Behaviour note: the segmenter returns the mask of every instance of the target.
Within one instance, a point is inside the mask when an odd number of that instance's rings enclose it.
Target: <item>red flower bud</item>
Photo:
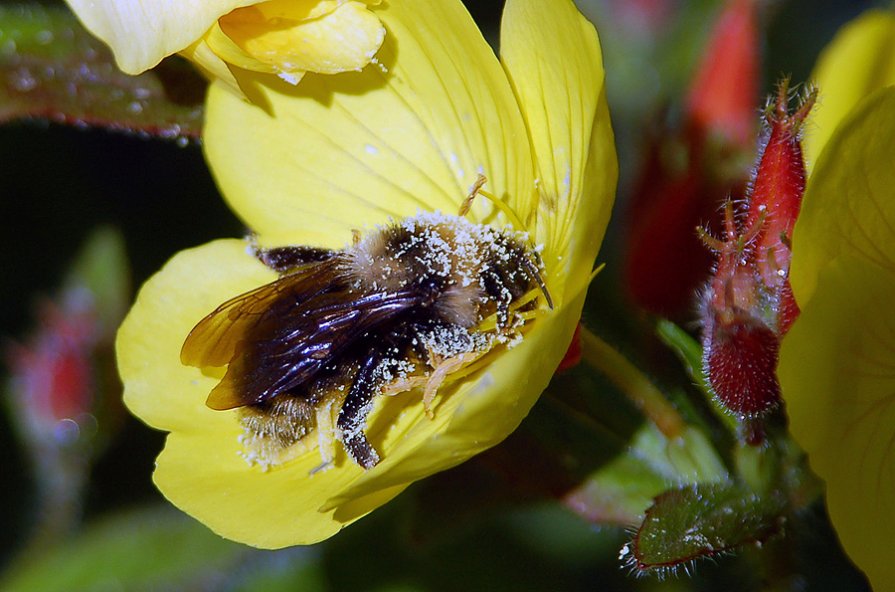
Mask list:
[[[776,334],[762,323],[746,318],[727,324],[714,321],[705,329],[707,334],[704,343],[704,367],[711,381],[713,391],[725,408],[745,417],[751,417],[762,414],[776,407],[780,401],[780,388],[776,373],[779,349],[779,340]]]
[[[765,115],[767,133],[746,201],[742,223],[738,224],[729,201],[726,210],[724,239],[716,239],[701,231],[704,243],[717,253],[716,268],[704,294],[702,310],[704,369],[715,396],[726,409],[743,417],[756,417],[778,406],[780,401],[780,388],[776,375],[780,339],[799,313],[788,281],[791,234],[798,214],[805,185],[805,168],[799,141],[800,129],[814,101],[815,93],[810,91],[791,115],[788,110],[788,86],[785,80],[780,86],[776,101]]]
[[[746,228],[760,225],[754,248],[755,265],[761,281],[775,300],[776,317],[774,321],[779,335],[784,335],[798,315],[798,307],[794,301],[788,279],[788,274],[791,255],[790,247],[792,232],[799,212],[806,181],[806,171],[800,143],[800,133],[805,119],[816,99],[816,90],[810,89],[793,114],[788,113],[788,84],[785,80],[779,87],[776,103],[767,111],[765,118],[768,130],[748,201]]]
[[[28,344],[16,346],[11,350],[9,359],[15,403],[29,436],[39,440],[65,439],[70,436],[65,430],[59,431],[62,422],[78,422],[93,409],[94,376],[92,356],[97,338],[96,318],[90,309],[68,306],[61,308],[49,303],[41,309],[39,330]]]

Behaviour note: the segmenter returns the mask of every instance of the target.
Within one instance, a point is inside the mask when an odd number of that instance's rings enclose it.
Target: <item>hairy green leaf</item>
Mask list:
[[[622,559],[637,571],[663,571],[687,564],[696,559],[716,556],[752,544],[762,544],[782,529],[784,521],[785,497],[774,492],[760,497],[743,485],[728,483],[693,484],[669,490],[655,498],[632,542],[622,550]]]

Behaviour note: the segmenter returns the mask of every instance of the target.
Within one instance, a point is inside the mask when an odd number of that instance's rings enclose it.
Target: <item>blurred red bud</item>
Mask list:
[[[95,385],[92,356],[100,335],[91,305],[73,304],[73,298],[64,298],[62,304],[46,303],[41,307],[37,329],[27,344],[12,346],[8,358],[11,378],[10,389],[21,425],[32,439],[47,441],[56,440],[59,445],[69,445],[84,422],[92,423],[93,394]]]
[[[28,445],[36,450],[43,450],[48,446],[65,447],[76,444],[97,444],[94,439],[98,426],[107,437],[116,425],[120,409],[118,386],[111,354],[114,332],[123,315],[128,297],[128,273],[122,237],[111,229],[101,229],[93,234],[74,263],[59,295],[39,307],[35,329],[24,344],[14,344],[8,348],[7,359],[10,370],[9,390],[15,422]]]
[[[727,2],[718,20],[715,24],[702,61],[690,89],[687,101],[688,118],[693,125],[708,134],[718,134],[727,141],[744,148],[750,147],[754,139],[756,98],[758,94],[759,76],[758,10],[756,0],[732,0]]]
[[[692,310],[696,290],[710,273],[712,259],[692,230],[695,226],[720,222],[717,204],[719,196],[741,193],[747,183],[749,155],[754,147],[759,51],[757,24],[757,5],[755,0],[732,0],[726,4],[714,28],[688,94],[682,130],[658,132],[649,146],[647,156],[633,192],[629,211],[624,280],[628,294],[638,306],[664,316],[680,316]]]

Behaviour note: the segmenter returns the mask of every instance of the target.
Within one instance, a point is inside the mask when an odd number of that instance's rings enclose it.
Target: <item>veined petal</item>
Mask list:
[[[893,254],[885,249],[895,227],[895,215],[890,208],[895,201],[891,190],[895,185],[895,157],[891,147],[895,131],[895,89],[889,88],[879,91],[861,103],[842,121],[824,149],[808,181],[801,212],[793,232],[793,257],[790,272],[790,280],[800,306],[811,298],[815,288],[816,277],[826,263],[844,252],[873,261],[884,267],[893,261]]]
[[[88,30],[110,46],[121,69],[129,74],[137,74],[156,65],[165,57],[184,49],[201,37],[219,17],[239,7],[255,4],[258,0],[207,0],[186,2],[181,0],[66,0]]]
[[[266,244],[295,244],[297,228],[313,229],[310,244],[341,248],[350,238],[350,228],[365,229],[388,220],[415,214],[418,209],[455,213],[480,172],[488,177],[487,189],[508,201],[523,219],[533,208],[530,187],[533,176],[530,153],[523,122],[511,90],[495,56],[460,3],[431,0],[393,0],[377,12],[388,32],[378,55],[379,66],[332,76],[307,75],[298,88],[286,84],[258,85],[253,101],[266,109],[247,104],[217,84],[210,89],[205,132],[206,155],[227,201]],[[480,219],[493,208],[479,199],[473,212]]]
[[[163,270],[143,286],[130,313],[118,333],[118,366],[126,385],[125,402],[131,411],[153,427],[165,430],[191,429],[207,422],[218,424],[227,414],[216,413],[205,406],[205,398],[221,377],[203,376],[194,368],[180,365],[180,347],[195,324],[225,300],[276,279],[277,274],[246,254],[246,243],[238,240],[221,240],[177,255]],[[232,428],[237,424],[228,417],[224,422]],[[158,371],[160,364],[167,369],[163,372]]]
[[[308,19],[307,15],[317,3],[274,0],[232,12],[219,20],[219,27],[212,28],[213,32],[219,31],[228,38],[240,52],[224,54],[228,46],[221,47],[211,46],[227,61],[243,68],[265,72],[270,71],[284,75],[294,73],[298,75],[306,71],[328,74],[360,69],[369,64],[382,43],[385,31],[378,18],[362,2],[347,2],[333,8],[328,14]],[[210,45],[213,38],[221,37],[213,35],[209,37]]]
[[[791,422],[791,431],[808,453],[811,466],[826,482],[826,498],[830,517],[843,546],[851,558],[868,576],[875,590],[895,590],[895,565],[892,561],[893,532],[895,527],[895,357],[895,267],[881,268],[868,260],[842,254],[821,272],[814,297],[810,300],[784,341],[781,353],[779,375]],[[886,246],[895,257],[895,237],[894,233]]]
[[[812,75],[820,90],[820,99],[812,112],[812,123],[804,142],[807,165],[810,173],[822,150],[840,122],[859,101],[878,89],[895,84],[895,15],[890,11],[870,10],[843,27],[821,55]]]
[[[550,274],[580,282],[587,280],[607,223],[614,197],[617,169],[613,137],[606,104],[601,51],[596,31],[569,0],[509,0],[506,5],[501,30],[501,58],[523,111],[536,163],[537,186],[539,198],[537,240],[545,245],[544,258]],[[575,293],[584,287],[579,284],[568,288]]]
[[[895,135],[895,89],[889,88],[872,95],[843,120],[823,151],[811,177],[795,232],[790,280],[802,313],[783,342],[778,370],[794,436],[808,452],[811,465],[826,481],[829,513],[842,542],[854,562],[868,574],[875,590],[895,589],[895,564],[891,563],[892,533],[895,529],[895,314],[892,304],[895,297],[895,165],[890,141]]]
[[[366,514],[358,510],[348,518],[335,519],[332,512],[321,513],[317,509],[331,492],[343,490],[364,471],[351,461],[338,470],[324,471],[308,476],[321,462],[319,453],[313,449],[283,465],[266,471],[247,465],[239,438],[243,430],[234,416],[238,411],[219,412],[207,408],[205,398],[221,377],[205,375],[198,369],[181,365],[178,352],[192,327],[223,300],[274,278],[276,274],[245,254],[245,242],[227,239],[182,252],[145,284],[118,335],[118,364],[126,388],[124,398],[129,410],[154,427],[171,431],[157,465],[154,481],[168,499],[224,536],[266,548],[316,542],[332,535],[346,524]],[[403,487],[379,491],[368,511],[395,496]],[[355,508],[362,508],[365,500],[356,500]]]

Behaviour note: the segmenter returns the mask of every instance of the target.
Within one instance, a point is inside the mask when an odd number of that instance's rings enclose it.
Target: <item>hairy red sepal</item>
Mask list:
[[[725,211],[725,233],[723,239],[712,238],[703,230],[703,241],[718,255],[715,271],[704,293],[702,307],[704,370],[719,402],[728,410],[745,418],[757,417],[777,407],[780,401],[780,387],[775,374],[780,340],[799,313],[788,279],[791,237],[804,191],[806,174],[799,137],[802,125],[815,100],[815,92],[810,90],[791,114],[788,108],[789,85],[784,81],[780,86],[775,101],[765,114],[766,135],[742,215],[737,219],[729,202]]]

